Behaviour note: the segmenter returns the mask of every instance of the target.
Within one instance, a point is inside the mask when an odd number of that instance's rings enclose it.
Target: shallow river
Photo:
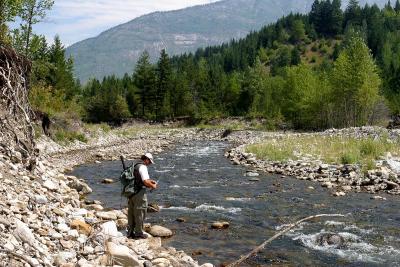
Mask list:
[[[173,238],[165,240],[164,244],[186,251],[201,263],[210,262],[217,265],[234,261],[270,237],[285,225],[307,216],[324,213],[338,213],[348,215],[344,218],[328,218],[303,224],[286,235],[274,241],[262,252],[245,264],[252,266],[400,266],[400,198],[382,194],[387,200],[373,200],[370,194],[358,193],[350,193],[343,197],[333,197],[329,191],[312,182],[262,174],[258,177],[261,181],[250,181],[251,177],[245,176],[246,168],[239,166],[233,166],[223,155],[229,144],[221,142],[209,142],[205,141],[178,145],[175,149],[155,156],[156,164],[149,168],[150,176],[159,182],[159,189],[148,194],[149,203],[156,203],[162,207],[160,213],[149,213],[147,221],[165,226],[173,230],[175,234]],[[122,167],[120,162],[104,162],[100,164],[90,164],[77,167],[72,174],[85,179],[94,191],[88,198],[99,200],[108,208],[122,208],[126,206],[125,200],[120,197],[120,184],[101,185],[102,178],[110,178],[117,180]],[[327,233],[335,233],[343,237],[345,243],[339,247],[317,243],[318,237]],[[229,221],[230,227],[224,230],[212,230],[209,225],[214,221]],[[187,222],[177,222],[176,218],[185,218]]]

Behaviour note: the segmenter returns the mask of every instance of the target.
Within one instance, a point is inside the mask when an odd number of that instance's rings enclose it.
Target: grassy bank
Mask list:
[[[346,137],[335,137],[316,135],[292,136],[289,135],[281,138],[267,140],[260,144],[249,145],[245,151],[256,154],[258,158],[267,160],[280,161],[296,160],[306,157],[306,158],[319,159],[326,163],[335,164],[361,164],[364,169],[371,169],[375,167],[375,161],[389,152],[393,155],[400,155],[400,141],[395,142],[391,141],[384,137],[376,139],[367,138],[362,140]]]

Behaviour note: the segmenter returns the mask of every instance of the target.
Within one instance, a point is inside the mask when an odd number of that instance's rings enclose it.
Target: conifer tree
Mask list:
[[[315,30],[318,30],[320,26],[322,18],[321,17],[321,4],[319,0],[314,0],[313,4],[312,5],[311,11],[309,15],[309,19],[311,24],[314,25]]]
[[[79,93],[79,89],[76,86],[73,76],[73,62],[72,58],[66,59],[65,54],[65,49],[61,42],[59,36],[57,35],[54,40],[54,44],[50,47],[49,52],[49,61],[52,65],[51,69],[50,67],[49,80],[50,84],[57,90],[61,91],[65,96],[66,100],[70,100]]]
[[[144,51],[140,57],[137,63],[133,76],[134,84],[138,88],[142,110],[141,114],[143,118],[151,118],[152,114],[151,114],[154,110],[154,103],[156,84],[156,76],[155,71],[153,66],[150,62],[150,57],[148,52]],[[150,112],[146,117],[146,110]]]
[[[299,19],[293,21],[292,29],[291,38],[293,42],[299,42],[305,38],[305,27],[303,21]]]
[[[400,13],[400,0],[396,0],[396,1],[394,9],[397,13]]]
[[[391,6],[391,1],[389,0],[388,1],[385,5],[385,10],[389,11],[393,11],[392,4]]]
[[[330,24],[330,35],[334,36],[341,33],[342,31],[343,17],[343,13],[341,7],[341,0],[333,0],[332,2],[332,6],[331,10],[330,19],[329,26]]]
[[[173,95],[171,95],[171,77],[172,71],[168,54],[166,52],[164,48],[160,54],[159,60],[157,64],[157,86],[155,98],[156,102],[155,113],[156,111],[156,120],[162,119],[169,114],[170,109],[169,104],[170,106],[170,100]]]
[[[344,16],[344,25],[346,26],[350,24],[361,25],[361,11],[358,0],[350,0],[348,5],[345,11]]]

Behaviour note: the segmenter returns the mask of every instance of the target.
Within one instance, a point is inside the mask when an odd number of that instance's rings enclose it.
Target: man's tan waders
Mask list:
[[[146,217],[147,211],[147,200],[146,189],[142,188],[138,193],[128,199],[128,219],[129,231],[128,235],[142,235],[143,233],[143,224]]]

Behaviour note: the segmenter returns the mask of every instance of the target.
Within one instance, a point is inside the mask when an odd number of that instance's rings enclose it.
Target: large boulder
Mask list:
[[[171,237],[173,234],[171,230],[167,228],[157,225],[153,225],[152,227],[151,225],[149,232],[152,236],[157,237]]]
[[[32,231],[26,224],[21,221],[17,219],[15,221],[15,225],[16,227],[13,234],[17,240],[18,240],[22,241],[26,243],[30,246],[34,248],[41,253],[45,252],[44,251],[43,248],[39,245]]]
[[[323,233],[318,236],[316,241],[319,246],[332,246],[336,248],[341,248],[345,246],[345,239],[341,236],[339,234],[331,233]]]
[[[143,267],[143,264],[140,263],[136,255],[134,255],[134,252],[127,247],[122,245],[118,245],[112,242],[107,242],[106,247],[106,251],[108,255],[109,255],[113,262],[113,264],[115,264],[126,267]]]
[[[112,238],[119,238],[123,236],[123,234],[118,231],[116,223],[114,221],[110,221],[101,225],[101,230],[99,234],[104,236],[105,239]]]

